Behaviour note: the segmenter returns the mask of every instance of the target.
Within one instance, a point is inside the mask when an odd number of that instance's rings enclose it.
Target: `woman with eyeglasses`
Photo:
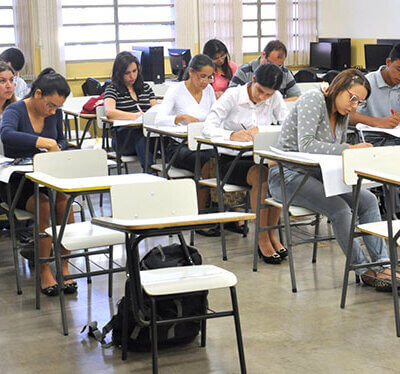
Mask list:
[[[298,100],[283,124],[277,148],[284,151],[301,152],[330,155],[341,155],[344,149],[355,148],[373,147],[368,143],[360,143],[352,145],[346,143],[346,137],[349,115],[365,102],[371,92],[370,84],[361,72],[355,69],[348,69],[338,74],[334,79],[326,91],[318,90],[311,90],[302,95]],[[352,193],[329,197],[325,196],[321,173],[319,172],[309,177],[305,183],[295,196],[293,203],[319,213],[327,217],[332,224],[335,236],[345,254],[347,250],[352,213],[353,198]],[[367,190],[360,190],[359,223],[382,221],[377,200],[374,194]],[[373,286],[382,291],[391,289],[387,284],[390,279],[390,269],[379,267],[367,269],[360,269],[356,270],[365,284],[369,286]],[[384,240],[375,236],[368,235],[363,238],[372,262],[378,261],[389,260]],[[285,184],[288,196],[292,195],[303,179],[304,173],[300,168],[292,169],[284,167],[284,174]],[[279,169],[275,162],[269,162],[269,190],[274,199],[282,200]],[[353,264],[361,264],[369,262],[362,249],[358,240],[354,240]]]
[[[272,124],[282,121],[288,113],[285,102],[279,90],[283,77],[282,71],[276,64],[266,63],[258,66],[254,73],[251,82],[245,85],[229,88],[213,106],[206,120],[203,130],[203,135],[209,138],[219,137],[228,140],[243,142],[252,141],[255,134],[262,132]],[[263,168],[262,190],[265,197],[267,175],[268,171],[265,167],[255,164],[252,156],[245,153],[238,161],[227,181],[229,183],[250,188],[250,203],[252,210],[256,210],[259,181],[259,167]],[[287,256],[287,251],[277,237],[275,230],[261,232],[258,237],[259,255],[267,264],[280,264],[283,258]],[[220,148],[220,167],[222,178],[226,175],[238,152],[228,149]],[[281,210],[278,208],[262,209],[260,220],[262,226],[275,226],[278,222]]]
[[[1,129],[1,139],[3,143],[5,156],[13,158],[24,158],[31,157],[40,152],[57,152],[66,148],[66,144],[63,133],[63,123],[61,107],[70,93],[70,88],[65,78],[50,68],[45,68],[32,84],[29,96],[22,100],[9,105],[4,112]],[[41,292],[49,297],[58,295],[60,286],[56,282],[52,274],[49,263],[42,263],[40,266]],[[17,208],[34,212],[34,183],[26,179],[21,195],[17,203]],[[40,193],[39,200],[39,232],[43,233],[49,225],[50,212],[48,198],[44,193]],[[56,200],[56,207],[57,219],[61,222],[68,198],[64,193],[57,193]],[[51,237],[46,237],[39,240],[40,257],[49,257],[52,243]],[[21,174],[13,173],[10,178],[9,183],[11,191],[11,198],[13,198],[21,180]],[[63,285],[65,293],[75,293],[77,289],[77,282],[70,280]],[[62,266],[64,275],[69,275],[68,262],[63,259]],[[74,223],[73,213],[71,212],[67,223]],[[2,198],[7,202],[6,197],[2,188]],[[68,253],[64,248],[62,254]]]
[[[236,72],[238,67],[237,64],[230,60],[230,56],[227,48],[224,43],[217,39],[211,39],[204,44],[203,50],[203,54],[209,56],[213,61],[216,67],[214,75],[214,81],[212,84],[217,99],[221,96],[228,87],[229,83],[233,76]]]
[[[14,80],[15,76],[15,72],[11,66],[4,62],[0,61],[0,122],[5,109],[8,105],[16,101],[15,90],[15,84]]]

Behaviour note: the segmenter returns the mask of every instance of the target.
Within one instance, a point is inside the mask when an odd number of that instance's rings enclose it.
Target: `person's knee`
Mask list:
[[[249,170],[247,174],[247,183],[252,186],[257,185],[258,183],[259,174],[260,166],[258,165],[253,165]],[[267,169],[263,166],[261,166],[262,168],[262,183],[266,183],[268,175],[268,173]]]

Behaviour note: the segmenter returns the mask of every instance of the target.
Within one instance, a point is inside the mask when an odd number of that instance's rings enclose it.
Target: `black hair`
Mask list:
[[[278,90],[282,83],[283,77],[283,73],[280,67],[273,63],[265,63],[258,66],[254,72],[255,82],[263,86],[274,90]]]
[[[17,48],[13,47],[7,49],[0,54],[0,59],[1,59],[6,62],[11,64],[11,65],[15,71],[20,71],[23,67],[25,63],[25,59],[23,54],[22,51]]]
[[[222,53],[226,55],[223,65],[222,64],[221,68],[223,72],[223,75],[226,79],[230,81],[231,80],[233,75],[231,67],[229,65],[230,56],[227,48],[225,44],[221,41],[217,39],[212,39],[208,41],[204,44],[203,50],[203,54],[204,54],[208,56],[212,59],[214,59],[216,55]]]
[[[201,71],[202,68],[206,66],[210,66],[211,67],[215,70],[215,65],[209,56],[208,56],[204,54],[198,54],[191,58],[191,59],[185,72],[183,78],[183,80],[188,80],[189,78],[189,69],[192,69],[197,72]]]
[[[389,57],[392,63],[393,62],[396,60],[400,60],[400,43],[394,45],[390,52]]]
[[[70,95],[70,88],[65,78],[60,74],[56,73],[53,68],[45,68],[38,76],[34,82],[32,83],[30,93],[25,97],[34,97],[35,92],[39,89],[41,90],[42,96],[47,96],[55,94],[55,93],[65,98]]]
[[[332,81],[328,88],[326,92],[325,100],[329,117],[332,113],[332,112],[335,101],[340,92],[350,89],[353,85],[357,84],[363,86],[367,90],[367,94],[366,99],[370,96],[371,91],[371,87],[369,82],[362,72],[356,69],[346,69],[338,74]],[[342,115],[338,112],[335,113],[337,125],[344,125],[346,115]]]
[[[278,40],[273,40],[269,42],[264,49],[263,52],[265,52],[265,57],[267,58],[270,54],[271,52],[275,50],[280,51],[284,53],[285,57],[287,56],[287,50],[285,44]]]
[[[15,77],[15,72],[13,68],[5,62],[4,61],[0,61],[0,73],[1,73],[5,71],[10,71]],[[13,95],[10,99],[6,100],[4,104],[3,103],[2,111],[10,104],[16,101],[15,93],[13,93]]]
[[[142,93],[144,89],[144,83],[143,78],[141,72],[141,66],[139,60],[131,53],[127,51],[124,51],[117,54],[113,65],[112,74],[112,82],[117,88],[120,93],[124,93],[127,89],[124,80],[124,75],[127,69],[131,63],[135,63],[137,65],[138,73],[137,78],[133,85],[133,88],[136,94],[138,95]]]

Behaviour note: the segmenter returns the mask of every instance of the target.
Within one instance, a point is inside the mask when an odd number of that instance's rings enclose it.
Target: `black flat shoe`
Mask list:
[[[248,226],[246,230],[246,226],[243,224],[244,225],[239,225],[238,222],[229,222],[224,224],[224,228],[229,231],[241,234],[247,235],[249,231]]]
[[[55,285],[44,288],[41,288],[41,293],[47,296],[51,297],[59,295],[59,288],[57,284],[55,284]]]
[[[71,282],[73,283],[64,283],[64,293],[67,294],[73,294],[77,292],[78,286],[78,285],[76,281]]]
[[[219,227],[214,227],[216,228],[211,228],[207,230],[199,229],[200,230],[195,230],[196,233],[203,236],[210,237],[218,237],[221,235]]]
[[[286,258],[288,256],[288,252],[286,248],[284,247],[281,248],[281,249],[276,252],[279,254],[282,259]]]
[[[282,259],[279,254],[275,252],[272,256],[267,256],[263,255],[259,247],[258,248],[258,254],[260,258],[262,258],[265,263],[274,264],[279,265],[277,264],[281,264],[282,260]]]

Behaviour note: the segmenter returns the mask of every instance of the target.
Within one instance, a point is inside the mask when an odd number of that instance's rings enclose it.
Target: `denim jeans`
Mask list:
[[[293,204],[304,207],[328,217],[332,224],[335,236],[342,250],[346,255],[349,238],[352,215],[352,206],[353,198],[352,193],[348,193],[326,198],[322,181],[319,175],[309,176],[307,181],[297,193],[293,201]],[[381,218],[376,197],[369,191],[365,190],[361,190],[360,195],[360,200],[358,212],[358,220],[360,224],[372,222],[381,221]],[[372,262],[383,261],[389,260],[384,239],[371,235],[364,235],[363,239]],[[304,175],[300,172],[284,168],[284,177],[288,199],[292,195],[296,188],[300,183]],[[269,170],[268,184],[270,192],[273,198],[282,201],[279,170],[279,167],[274,167]],[[353,246],[352,265],[359,264],[365,264],[369,262],[359,243],[358,239],[354,239]],[[359,274],[363,273],[368,269],[358,269],[355,271]],[[382,267],[377,267],[371,268],[377,272],[381,271]]]

